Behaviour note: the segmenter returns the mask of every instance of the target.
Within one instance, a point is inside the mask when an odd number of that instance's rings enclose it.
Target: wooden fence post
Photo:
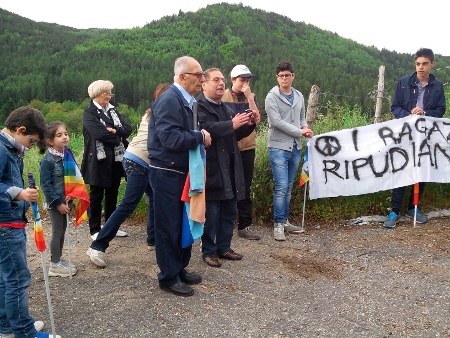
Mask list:
[[[318,116],[318,103],[320,88],[316,85],[312,85],[308,100],[306,115],[306,118],[308,126],[312,129],[314,123]]]
[[[377,94],[376,103],[375,114],[374,123],[378,123],[381,122],[381,117],[382,101],[384,93],[384,79],[385,67],[386,66],[382,65],[379,68],[379,76]]]

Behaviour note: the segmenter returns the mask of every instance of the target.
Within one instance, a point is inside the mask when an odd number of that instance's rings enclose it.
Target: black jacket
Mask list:
[[[206,130],[210,133],[212,141],[211,145],[206,150],[206,200],[224,200],[234,198],[233,184],[236,189],[236,196],[237,200],[241,200],[245,198],[245,182],[240,154],[237,141],[249,135],[255,129],[255,125],[245,125],[234,131],[231,121],[235,114],[231,108],[223,104],[222,105],[226,112],[227,119],[222,121],[210,102],[206,99],[204,95],[200,94],[197,99],[198,103],[198,119],[200,128]],[[229,150],[227,138],[232,138],[233,158],[234,166],[230,169],[230,154],[226,154]],[[230,181],[234,178],[234,184]]]
[[[85,110],[83,114],[84,153],[81,167],[81,171],[85,184],[98,185],[102,187],[111,187],[112,170],[114,161],[114,147],[119,145],[121,141],[127,146],[126,138],[130,136],[133,128],[126,122],[116,108],[113,108],[117,114],[122,125],[121,128],[115,127],[112,120],[98,108],[91,99],[90,105]],[[103,142],[106,158],[102,160],[97,160],[96,144],[96,140]],[[107,131],[105,127],[116,128],[116,134]],[[100,117],[106,124],[106,126],[100,121]]]

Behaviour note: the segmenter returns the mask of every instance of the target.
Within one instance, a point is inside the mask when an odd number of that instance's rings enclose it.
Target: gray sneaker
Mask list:
[[[389,228],[390,229],[395,228],[396,225],[399,221],[401,217],[400,214],[396,214],[395,212],[391,211],[388,215],[386,220],[383,225],[385,228]]]
[[[283,223],[284,227],[284,230],[290,233],[299,234],[299,233],[303,233],[305,230],[305,229],[298,226],[296,226],[292,224],[287,220]]]
[[[274,239],[278,241],[285,241],[286,239],[284,231],[285,233],[285,231],[283,223],[274,223]]]
[[[254,232],[250,225],[247,227],[241,230],[238,230],[238,233],[239,237],[245,238],[251,240],[259,240],[260,238],[260,236]]]
[[[77,270],[73,270],[70,272],[67,266],[64,266],[64,265],[60,263],[60,264],[54,267],[55,266],[50,266],[48,273],[48,276],[51,277],[69,277],[71,274],[72,276],[76,274]]]
[[[416,223],[420,224],[424,224],[428,222],[428,219],[422,215],[418,209],[417,208],[416,219]],[[411,209],[413,210],[409,210],[406,212],[406,216],[413,218],[414,218],[415,209]]]
[[[61,258],[60,263],[63,265],[68,268],[69,266],[69,262],[67,260],[63,259],[62,260]],[[72,273],[76,273],[77,271],[77,266],[73,264],[73,262],[71,263]]]

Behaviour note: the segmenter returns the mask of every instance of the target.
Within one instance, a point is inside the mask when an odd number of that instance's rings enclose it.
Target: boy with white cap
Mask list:
[[[245,185],[245,199],[238,202],[238,236],[251,240],[259,240],[260,236],[253,231],[251,227],[252,223],[252,213],[251,186],[253,177],[256,145],[256,131],[253,131],[250,135],[238,142],[240,152],[244,171]],[[242,64],[238,64],[232,70],[230,74],[232,84],[226,90],[222,99],[222,102],[231,107],[236,114],[243,113],[247,110],[251,110],[256,124],[260,123],[260,117],[255,94],[253,93],[249,84],[250,80],[255,75],[250,72],[249,68]]]

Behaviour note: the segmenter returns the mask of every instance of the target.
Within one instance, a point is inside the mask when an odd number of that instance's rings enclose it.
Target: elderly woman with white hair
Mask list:
[[[111,104],[113,84],[107,80],[98,80],[91,83],[88,88],[88,93],[91,100],[90,105],[84,110],[83,119],[84,152],[81,169],[85,184],[90,184],[90,212],[89,221],[90,235],[94,241],[101,228],[102,202],[104,198],[104,216],[106,222],[116,208],[119,186],[124,173],[122,166],[122,161],[127,143],[127,139],[131,134],[132,128],[121,115],[115,106]],[[116,236],[127,236],[126,232],[120,231]]]

